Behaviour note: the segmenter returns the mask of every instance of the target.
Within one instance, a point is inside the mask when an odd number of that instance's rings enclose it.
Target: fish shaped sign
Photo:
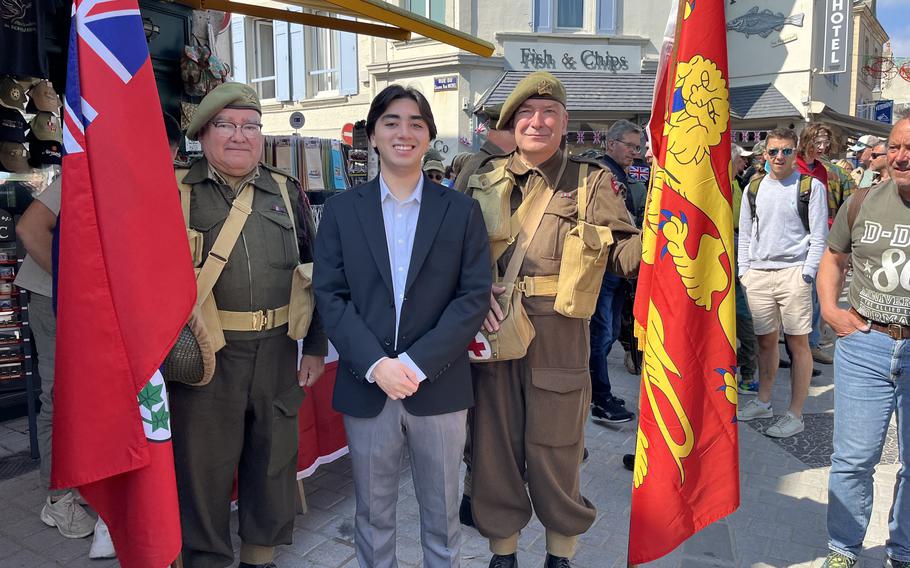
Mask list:
[[[774,31],[781,31],[784,25],[803,26],[804,14],[797,14],[788,17],[781,13],[775,13],[768,9],[760,11],[757,5],[743,15],[727,22],[726,27],[728,31],[736,31],[745,34],[747,38],[754,34],[766,39]]]

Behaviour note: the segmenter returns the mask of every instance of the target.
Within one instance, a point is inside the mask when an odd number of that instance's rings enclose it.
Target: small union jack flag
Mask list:
[[[577,142],[580,143],[584,141],[585,135],[585,131],[579,130],[576,134],[577,138]]]
[[[594,131],[593,134],[593,143],[596,144],[600,144],[601,142],[602,136],[602,132],[600,131]]]
[[[650,177],[650,167],[644,166],[631,165],[628,169],[628,177],[634,181],[647,182]]]

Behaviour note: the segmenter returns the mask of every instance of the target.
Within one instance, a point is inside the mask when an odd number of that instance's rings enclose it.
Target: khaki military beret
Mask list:
[[[423,171],[425,172],[434,171],[445,172],[445,167],[441,161],[435,160],[428,160],[423,166]]]
[[[543,71],[536,71],[527,76],[519,82],[503,104],[500,113],[495,129],[506,130],[514,113],[523,102],[531,98],[542,98],[556,100],[564,106],[566,105],[566,93],[564,85],[551,73]]]
[[[186,137],[191,140],[196,140],[201,129],[224,108],[241,109],[252,109],[261,114],[261,108],[258,95],[252,87],[245,84],[233,82],[227,82],[217,87],[207,94],[198,106],[187,128]]]

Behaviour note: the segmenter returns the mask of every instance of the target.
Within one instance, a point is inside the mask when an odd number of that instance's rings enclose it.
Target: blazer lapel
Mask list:
[[[438,232],[449,203],[445,192],[452,191],[429,181],[425,179],[424,184],[422,202],[420,208],[405,290],[406,294],[417,276],[426,258]]]
[[[355,208],[366,238],[366,242],[371,252],[379,272],[390,293],[393,293],[388,250],[381,206],[380,199],[378,177],[357,189],[359,198],[355,202]]]

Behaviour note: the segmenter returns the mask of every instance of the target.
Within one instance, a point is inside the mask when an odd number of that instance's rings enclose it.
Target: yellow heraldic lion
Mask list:
[[[660,192],[652,194],[647,213],[647,226],[643,236],[643,259],[647,264],[656,261],[656,229],[662,229],[669,243],[659,254],[670,253],[690,297],[708,312],[714,308],[713,294],[720,292],[724,294],[717,309],[720,322],[730,345],[735,348],[735,306],[730,277],[723,268],[722,257],[726,255],[728,263],[732,265],[733,252],[731,207],[720,188],[710,158],[711,149],[719,145],[728,126],[729,108],[725,78],[715,63],[698,55],[687,62],[679,62],[670,113],[664,128],[668,149],[661,167],[654,168],[655,181],[651,191],[663,186],[662,182],[701,211],[716,224],[719,238],[704,234],[696,235],[699,240],[696,256],[691,256],[685,245],[689,232],[685,214],[661,209]]]
[[[653,302],[649,303],[647,333],[642,372],[643,385],[647,394],[648,402],[663,439],[679,470],[681,484],[685,481],[685,471],[681,461],[691,453],[695,442],[693,429],[690,421],[668,376],[667,371],[679,376],[678,368],[667,352],[664,346],[665,335],[662,318]],[[634,471],[634,481],[637,487],[643,483],[648,470],[648,459],[647,454],[648,442],[639,430]],[[662,393],[675,415],[671,423],[676,432],[682,431],[683,438],[682,442],[677,442],[658,402],[654,391],[655,387]]]

